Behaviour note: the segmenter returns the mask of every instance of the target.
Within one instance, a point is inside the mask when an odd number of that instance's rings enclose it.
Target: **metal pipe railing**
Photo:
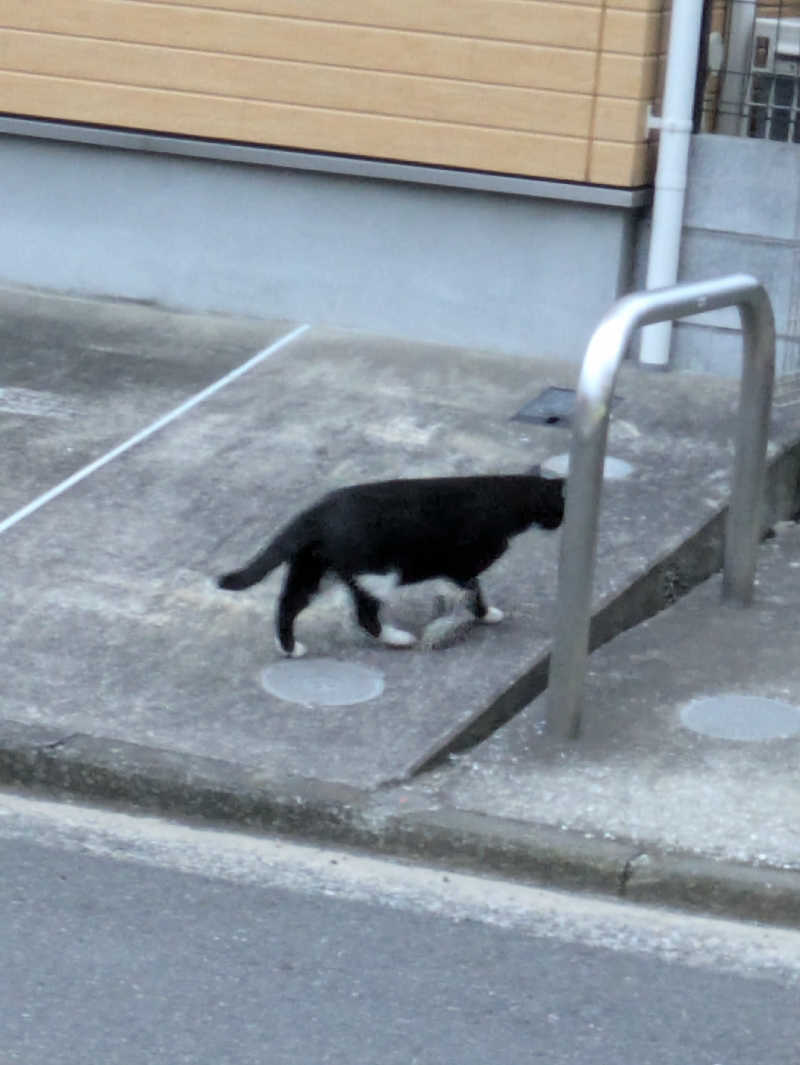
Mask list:
[[[772,307],[763,286],[750,275],[735,275],[719,279],[630,294],[616,302],[599,323],[588,345],[577,386],[565,514],[560,553],[556,620],[550,664],[546,731],[560,739],[576,738],[580,728],[588,646],[597,527],[610,408],[616,377],[634,331],[643,325],[731,306],[739,309],[744,337],[744,353],[740,393],[732,496],[727,520],[724,556],[723,596],[747,605],[752,599],[775,361],[775,337]]]

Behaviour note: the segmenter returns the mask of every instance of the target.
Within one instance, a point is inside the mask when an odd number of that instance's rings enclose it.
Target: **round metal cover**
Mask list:
[[[744,741],[761,741],[789,737],[800,733],[800,708],[767,698],[736,693],[729,693],[696,699],[682,708],[680,718],[685,727],[707,736],[724,739]]]
[[[610,456],[606,456],[604,460],[603,476],[605,480],[619,480],[627,478],[634,470],[634,466],[625,460]],[[569,471],[569,453],[562,453],[550,457],[542,463],[542,472],[562,477],[567,476]]]
[[[272,664],[261,672],[261,684],[267,692],[284,700],[307,706],[346,706],[370,700],[380,695],[384,689],[384,677],[381,671],[361,664],[320,657],[320,658],[285,659]]]

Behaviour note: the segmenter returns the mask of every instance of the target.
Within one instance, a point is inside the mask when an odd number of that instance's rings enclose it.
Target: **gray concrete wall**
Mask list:
[[[764,283],[772,301],[776,320],[778,374],[800,372],[800,145],[708,134],[694,136],[692,142],[679,281],[693,281],[740,271],[751,273]],[[741,363],[741,338],[737,311],[730,309],[693,317],[675,326],[672,365],[726,374],[738,374]],[[646,269],[648,231],[644,228],[637,255],[636,284],[642,287]]]
[[[0,279],[34,286],[155,301],[174,307],[293,319],[520,354],[579,359],[596,323],[631,275],[631,209],[275,168],[7,135],[0,137],[0,165],[5,193],[0,200]]]

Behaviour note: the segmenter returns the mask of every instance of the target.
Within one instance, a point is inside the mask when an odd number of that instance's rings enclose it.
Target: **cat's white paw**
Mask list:
[[[280,642],[276,639],[276,646],[280,653],[289,658],[299,658],[305,656],[307,652],[306,646],[299,641],[295,640],[293,649],[291,651],[287,651],[281,646]]]
[[[397,648],[403,648],[413,646],[416,642],[416,637],[412,634],[406,631],[390,625],[382,625],[379,639],[387,646]]]
[[[504,616],[504,612],[500,609],[493,606],[489,606],[484,616],[478,620],[485,624],[496,624],[503,620]]]

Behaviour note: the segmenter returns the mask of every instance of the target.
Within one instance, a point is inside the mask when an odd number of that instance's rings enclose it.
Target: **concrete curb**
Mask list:
[[[529,881],[557,889],[598,892],[633,901],[674,906],[700,912],[800,927],[800,871],[749,865],[600,838],[546,826],[451,809],[403,811],[398,792],[370,792],[305,778],[267,779],[259,771],[223,761],[77,733],[69,735],[11,720],[0,722],[0,784],[19,785],[84,799],[123,803],[138,810],[245,827],[311,841],[346,845],[379,853]]]

